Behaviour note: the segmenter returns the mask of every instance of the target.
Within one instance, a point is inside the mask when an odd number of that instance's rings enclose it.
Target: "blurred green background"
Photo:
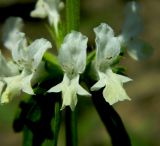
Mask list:
[[[134,146],[160,146],[160,75],[160,7],[160,0],[140,0],[141,5],[142,7],[141,12],[144,22],[144,31],[141,36],[146,41],[150,43],[155,49],[153,55],[147,60],[138,62],[133,60],[127,55],[123,59],[122,63],[127,69],[127,73],[134,81],[125,86],[125,87],[129,95],[132,99],[131,101],[119,102],[113,106],[120,115],[131,138],[132,144]],[[94,40],[93,28],[102,22],[106,22],[114,29],[116,34],[120,33],[121,28],[124,18],[124,13],[123,13],[125,2],[124,0],[81,0],[81,31],[90,38],[90,43],[92,44]],[[89,98],[79,99],[78,105],[80,109],[78,122],[79,140],[79,146],[110,146],[110,138],[99,118]],[[44,25],[41,21],[34,21],[29,16],[28,12],[34,8],[34,0],[0,0],[0,30],[2,30],[2,25],[6,17],[14,15],[15,16],[21,15],[25,21],[25,31],[29,37],[33,39],[43,37],[50,39]],[[18,98],[9,104],[0,106],[0,146],[21,146],[22,140],[22,133],[15,133],[12,129],[12,122],[14,118],[19,100]],[[59,140],[59,146],[63,146],[64,136],[64,129],[62,125]],[[5,53],[2,46],[2,41],[0,47],[3,51]]]

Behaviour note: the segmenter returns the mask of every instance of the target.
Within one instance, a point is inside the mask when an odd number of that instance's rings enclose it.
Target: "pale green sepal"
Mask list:
[[[140,39],[136,39],[136,38],[132,40],[127,43],[128,51],[128,53],[133,59],[138,60],[142,60],[147,58],[151,56],[153,52],[153,48],[147,43]]]
[[[127,80],[124,80],[124,78],[122,82],[122,78],[120,79],[118,78],[120,77],[116,75],[118,74],[113,73],[111,69],[108,69],[105,74],[106,74],[106,85],[103,91],[103,95],[106,101],[111,105],[119,101],[122,101],[128,99],[126,100],[130,100],[130,99],[126,93],[126,92],[123,88],[123,82]]]
[[[5,22],[5,23],[2,30],[4,31],[2,32],[3,34],[2,38],[4,45],[7,49],[12,50],[12,48],[14,48],[16,43],[18,42],[20,38],[19,39],[19,35],[16,34],[21,31],[23,26],[23,20],[19,17],[9,17]]]
[[[71,33],[67,34],[65,38],[59,51],[59,55],[58,58],[63,69],[67,74],[79,74],[83,72],[85,68],[86,64],[86,51],[88,38],[80,33],[81,32],[72,31]]]
[[[120,51],[120,42],[117,37],[114,37],[114,33],[111,27],[108,25],[104,23],[103,23],[98,26],[99,27],[94,28],[94,31],[96,35],[96,40],[95,38],[96,44],[96,50],[97,48],[96,57],[96,65],[98,70],[105,70],[106,68],[106,67],[110,66],[117,57],[119,55]]]

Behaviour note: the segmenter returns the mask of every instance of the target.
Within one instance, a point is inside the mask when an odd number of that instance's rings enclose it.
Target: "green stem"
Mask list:
[[[77,30],[77,31],[79,30],[80,14],[80,0],[66,0],[66,23],[67,27],[66,29],[67,33],[69,33],[73,30]],[[70,111],[72,110],[68,107],[66,107],[66,146],[77,146],[77,119],[76,108],[75,111]]]
[[[77,115],[76,110],[72,111],[71,110],[69,107],[66,107],[65,118],[66,122],[65,120],[66,128],[66,146],[77,146]]]
[[[67,33],[68,33],[73,30],[79,30],[80,14],[80,0],[66,0],[66,13],[67,29]]]
[[[54,123],[53,127],[54,125],[54,146],[57,146],[58,136],[60,128],[61,114],[60,107],[60,103],[57,101],[56,100],[55,107],[55,112]]]

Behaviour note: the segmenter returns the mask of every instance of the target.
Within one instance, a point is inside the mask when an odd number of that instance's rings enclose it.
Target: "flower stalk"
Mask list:
[[[67,32],[70,32],[72,30],[79,30],[80,16],[80,0],[66,0],[66,14],[67,28]]]
[[[80,13],[80,0],[66,0],[66,16],[67,28],[67,32],[71,32],[73,30],[79,30]],[[77,115],[76,109],[76,107],[74,111],[70,111],[72,110],[68,108],[66,110],[66,146],[77,146],[78,141],[76,140],[78,139],[77,132],[77,120],[76,113]]]

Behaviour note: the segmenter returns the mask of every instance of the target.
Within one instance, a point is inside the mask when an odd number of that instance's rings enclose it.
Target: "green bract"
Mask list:
[[[79,95],[86,96],[90,96],[90,94],[84,89],[79,85],[79,74],[83,73],[84,70],[86,65],[86,56],[87,40],[88,40],[86,36],[83,36],[80,32],[72,31],[72,32],[67,35],[66,35],[59,51],[59,56],[58,54],[59,61],[61,65],[64,72],[64,74],[63,81],[59,84],[51,88],[48,92],[62,92],[63,103],[62,104],[62,109],[66,106],[70,106],[73,111],[77,103],[77,94]]]
[[[124,83],[132,80],[127,77],[113,73],[111,67],[111,65],[113,62],[118,56],[120,52],[120,43],[118,39],[119,38],[114,37],[114,33],[111,27],[104,23],[102,23],[102,24],[95,28],[94,31],[96,35],[96,48],[97,48],[95,65],[97,73],[99,78],[98,82],[91,87],[91,90],[94,91],[98,90],[103,87],[105,86],[104,90],[103,91],[103,95],[105,99],[109,104],[113,104],[119,101],[121,101],[125,99],[129,99],[129,98],[126,93],[122,86],[123,84]]]
[[[32,17],[44,18],[48,17],[49,23],[49,24],[54,26],[56,33],[58,32],[58,24],[60,20],[60,16],[59,12],[63,7],[63,2],[60,1],[62,0],[38,0],[36,6],[35,10],[32,11],[31,14]]]

